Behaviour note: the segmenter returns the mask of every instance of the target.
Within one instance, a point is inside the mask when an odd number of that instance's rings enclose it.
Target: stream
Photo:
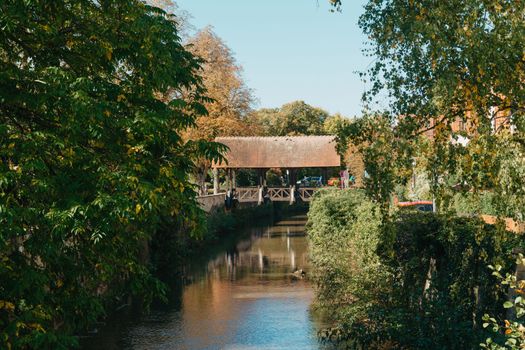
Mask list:
[[[317,330],[322,326],[309,310],[314,294],[311,284],[300,272],[309,273],[307,242],[304,229],[306,221],[306,215],[296,215],[269,225],[246,228],[238,235],[245,238],[232,243],[210,257],[202,257],[188,266],[186,273],[190,282],[174,291],[169,306],[154,307],[149,314],[127,317],[125,321],[120,320],[108,322],[99,333],[82,341],[83,350],[116,349],[172,349],[183,350],[206,349],[263,349],[267,350],[288,349],[325,349],[316,339]]]

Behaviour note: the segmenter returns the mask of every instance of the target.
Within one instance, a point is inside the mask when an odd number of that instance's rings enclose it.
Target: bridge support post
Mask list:
[[[295,200],[295,186],[291,186],[290,191],[290,200],[289,204],[291,205],[294,204]]]
[[[328,177],[328,168],[324,167],[326,168],[322,168],[321,172],[322,176],[322,186],[327,185]]]
[[[231,180],[232,171],[229,167],[226,171],[226,176],[227,190],[230,191],[231,191],[233,187],[232,186],[232,178]]]
[[[266,169],[257,169],[258,177],[258,185],[261,186],[266,186]]]
[[[219,188],[219,183],[218,170],[217,168],[213,168],[212,172],[213,174],[213,192],[214,194],[218,194]]]
[[[263,188],[264,187],[260,186],[258,188],[258,205],[260,205],[264,203],[263,192]]]
[[[295,186],[297,181],[297,169],[290,169],[289,173],[289,186]]]

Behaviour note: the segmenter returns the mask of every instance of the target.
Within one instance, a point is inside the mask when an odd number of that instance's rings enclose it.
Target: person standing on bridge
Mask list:
[[[230,190],[228,190],[225,197],[225,207],[226,209],[230,209],[232,206],[232,191]]]
[[[263,188],[263,200],[264,204],[266,204],[270,202],[271,200],[267,185],[266,187],[265,185]]]
[[[233,188],[231,194],[231,206],[232,208],[236,208],[238,203],[238,196],[235,188]]]

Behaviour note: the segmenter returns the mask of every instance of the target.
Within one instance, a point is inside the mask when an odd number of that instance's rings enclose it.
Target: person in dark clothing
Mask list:
[[[235,188],[233,188],[231,194],[231,204],[232,208],[236,208],[238,204],[238,196]]]
[[[232,191],[228,190],[225,197],[225,208],[227,209],[231,209],[232,207],[233,202],[232,197]]]

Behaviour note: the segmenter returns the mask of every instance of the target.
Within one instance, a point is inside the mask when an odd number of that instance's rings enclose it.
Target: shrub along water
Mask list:
[[[323,193],[316,197],[310,207],[308,230],[314,272],[313,277],[317,287],[317,307],[335,324],[321,334],[325,339],[343,342],[350,348],[375,348],[380,347],[419,349],[475,349],[487,336],[482,324],[483,313],[504,316],[503,302],[506,298],[506,291],[497,281],[487,265],[502,265],[502,271],[511,271],[516,267],[510,263],[512,248],[524,244],[514,235],[485,224],[478,219],[447,217],[421,212],[398,213],[387,218],[380,215],[379,208],[360,191],[333,191]]]

